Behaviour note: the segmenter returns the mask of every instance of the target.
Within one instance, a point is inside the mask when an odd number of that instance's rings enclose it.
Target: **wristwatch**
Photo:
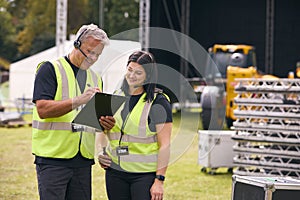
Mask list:
[[[165,176],[161,175],[156,175],[156,177],[155,178],[161,181],[164,181],[165,180]]]

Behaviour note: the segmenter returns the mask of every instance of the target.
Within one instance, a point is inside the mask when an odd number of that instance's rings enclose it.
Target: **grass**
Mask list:
[[[193,134],[193,139],[187,151],[183,152],[178,159],[169,166],[166,177],[165,186],[165,191],[164,200],[181,200],[185,199],[198,200],[225,200],[231,198],[231,174],[225,173],[227,169],[220,169],[216,175],[211,175],[201,172],[201,167],[198,163],[198,143],[196,131],[190,130],[186,127],[185,133]],[[24,127],[20,128],[0,128],[0,200],[31,200],[38,199],[37,183],[36,179],[35,168],[33,161],[34,157],[31,153],[31,127]],[[106,196],[104,180],[104,171],[97,163],[93,168],[92,174],[93,178],[93,200],[106,200]],[[182,131],[179,125],[177,116],[175,114],[174,123],[174,132]],[[187,120],[192,124],[194,120]],[[198,116],[189,115],[193,118]]]

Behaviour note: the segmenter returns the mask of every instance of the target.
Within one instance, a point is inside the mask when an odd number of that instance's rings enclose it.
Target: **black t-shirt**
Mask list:
[[[51,62],[44,62],[40,67],[36,75],[34,86],[33,99],[34,104],[38,100],[44,99],[45,100],[53,100],[55,96],[57,87],[57,81],[55,71],[53,66]],[[73,167],[75,168],[80,167],[86,167],[94,164],[94,160],[85,158],[81,155],[79,149],[78,145],[78,152],[76,156],[71,159],[65,159],[47,158],[35,156],[34,164],[48,164],[60,166]],[[86,71],[80,69],[71,63],[67,57],[65,58],[72,68],[75,76],[79,84],[81,91],[83,91],[85,87],[86,79]]]
[[[157,94],[157,95],[150,109],[148,119],[148,125],[150,130],[152,131],[156,131],[156,125],[159,124],[163,123],[172,122],[172,111],[171,106],[169,102],[163,94]],[[121,113],[122,118],[124,123],[124,121],[125,121],[129,111],[130,113],[139,100],[141,98],[142,94],[138,95],[131,95],[129,101],[126,102],[124,108]]]
[[[44,99],[45,100],[53,100],[55,96],[57,87],[57,81],[55,71],[53,66],[52,63],[47,61],[41,65],[36,75],[35,79],[33,95],[33,102],[34,104],[36,100]],[[82,93],[84,89],[86,81],[86,72],[85,70],[81,70],[77,67],[71,63],[67,57],[65,57],[65,58],[72,68],[72,69],[80,87]]]

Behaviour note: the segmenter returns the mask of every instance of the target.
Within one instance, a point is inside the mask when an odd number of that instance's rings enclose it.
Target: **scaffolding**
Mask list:
[[[237,119],[234,123],[234,128],[237,132],[231,137],[237,143],[232,147],[237,154],[234,158],[234,162],[237,167],[233,173],[240,175],[255,175],[259,176],[263,175],[272,176],[292,176],[300,179],[300,86],[300,81],[296,79],[274,79],[270,80],[262,79],[235,79],[238,83],[235,89],[237,96],[234,101],[237,106],[234,112]]]
[[[56,12],[56,39],[57,53],[58,57],[64,55],[64,45],[66,40],[67,32],[67,5],[68,1],[66,0],[57,0],[56,3],[57,3]]]
[[[148,50],[149,46],[149,38],[150,16],[150,0],[140,0],[140,4],[139,21],[139,40],[141,44],[142,49],[144,50]]]

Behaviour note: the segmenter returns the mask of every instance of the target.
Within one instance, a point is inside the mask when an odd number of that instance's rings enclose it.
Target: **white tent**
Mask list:
[[[141,49],[140,43],[131,41],[121,40],[110,40],[110,44],[104,48],[102,53],[97,62],[90,68],[101,75],[103,80],[104,86],[104,92],[111,93],[116,89],[123,78],[125,73],[127,60],[129,56],[133,51]],[[53,60],[57,58],[57,48],[53,47],[32,56],[11,64],[10,68],[9,87],[9,99],[14,100],[18,98],[32,98],[34,81],[35,73],[37,65],[42,61]],[[65,41],[65,52],[69,52],[71,49],[74,41]]]

